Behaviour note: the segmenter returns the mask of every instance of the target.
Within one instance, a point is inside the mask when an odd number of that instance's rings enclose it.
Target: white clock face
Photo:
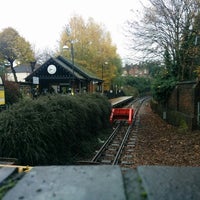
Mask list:
[[[51,74],[55,74],[57,69],[56,70],[56,66],[54,65],[49,65],[47,69],[48,73]]]

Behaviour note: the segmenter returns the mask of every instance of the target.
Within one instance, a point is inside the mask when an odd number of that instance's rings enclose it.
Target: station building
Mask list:
[[[89,92],[87,93],[101,92],[102,90],[102,84],[103,80],[100,79],[90,72],[85,69],[84,69],[79,66],[73,64],[65,58],[61,56],[57,56],[59,57],[52,57],[49,59],[25,78],[26,83],[28,83],[32,85],[33,89],[37,89],[38,93],[38,94],[53,93],[71,94],[78,93],[82,93]]]

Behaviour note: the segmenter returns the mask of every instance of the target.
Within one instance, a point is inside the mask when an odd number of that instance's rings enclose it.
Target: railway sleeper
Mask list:
[[[127,158],[133,158],[133,155],[129,155],[131,154],[127,155],[127,154],[122,157]]]
[[[121,144],[117,143],[112,143],[111,145],[112,147],[116,147],[117,145],[117,147]]]
[[[112,156],[103,156],[103,159],[108,160],[113,160],[114,159],[114,155],[110,155]]]
[[[111,164],[112,162],[112,160],[102,160],[101,163],[104,164]]]
[[[126,147],[130,148],[130,147],[134,148],[135,146],[135,144],[127,144]]]
[[[128,153],[129,151],[129,153],[134,151],[134,148],[130,148],[126,150]]]
[[[109,152],[112,152],[117,150],[119,148],[114,148],[110,147],[106,150]],[[117,147],[119,147],[118,145]]]
[[[114,154],[105,153],[104,156],[105,157],[114,157]]]
[[[135,145],[135,141],[128,141],[128,143],[126,144],[131,145]]]

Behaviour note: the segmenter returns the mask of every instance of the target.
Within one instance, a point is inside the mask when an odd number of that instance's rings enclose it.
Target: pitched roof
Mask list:
[[[56,58],[52,58],[53,61],[58,64],[70,73],[74,75],[76,78],[81,79],[85,79],[84,76],[83,76],[75,71],[75,67],[73,70],[73,65],[69,66],[70,65],[67,65],[58,59]]]
[[[98,78],[98,77],[88,70],[80,66],[74,65],[69,61],[63,57],[61,56],[59,56],[55,59],[57,59],[69,66],[73,68],[74,66],[74,71],[76,71],[78,73],[83,74],[81,75],[88,77],[86,78],[90,79],[102,80]]]
[[[14,67],[16,73],[31,73],[32,71],[31,66],[25,65],[26,64],[22,64],[20,65],[16,65],[18,66]],[[12,73],[12,72],[11,68],[8,68],[7,71],[7,73]]]
[[[28,76],[27,75],[26,80],[30,80],[33,76],[37,76],[38,73],[44,68],[45,68],[51,64],[53,64],[61,67],[65,69],[68,73],[73,74],[74,77],[78,79],[87,80],[92,80],[101,82],[103,81],[90,72],[89,71],[82,68],[80,66],[74,65],[69,61],[63,57],[61,56],[57,56],[59,57],[52,57],[49,59],[33,72]]]

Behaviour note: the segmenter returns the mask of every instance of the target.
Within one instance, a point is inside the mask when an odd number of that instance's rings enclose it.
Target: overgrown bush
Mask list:
[[[57,164],[62,164],[71,163],[74,157],[81,155],[86,152],[88,148],[84,145],[98,137],[98,133],[109,127],[109,117],[111,109],[111,106],[109,102],[105,97],[98,95],[83,95],[69,96],[53,95],[38,98],[34,100],[30,99],[23,100],[0,113],[0,157],[14,157],[18,159],[20,164],[36,165]]]
[[[173,90],[177,82],[176,78],[174,77],[166,71],[164,70],[159,73],[156,79],[155,77],[153,80],[152,86],[152,90],[153,98],[160,103],[166,103],[168,98]]]
[[[8,105],[18,102],[21,97],[20,89],[18,84],[14,82],[5,80],[4,82],[5,90],[5,100],[7,105]]]

